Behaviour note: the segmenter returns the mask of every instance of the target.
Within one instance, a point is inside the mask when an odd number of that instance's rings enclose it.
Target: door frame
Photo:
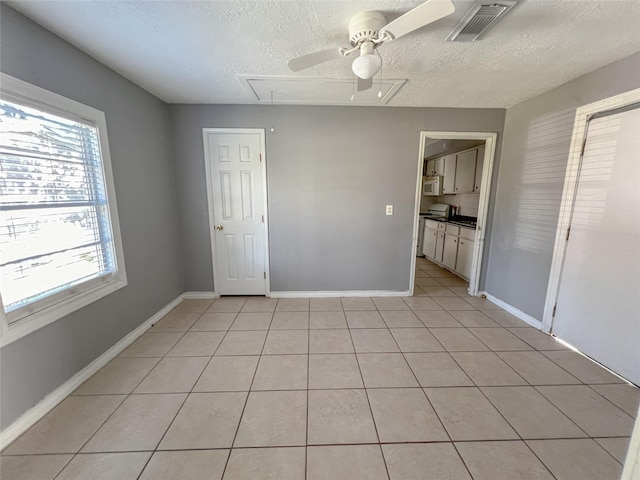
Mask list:
[[[212,133],[235,134],[259,134],[260,144],[262,187],[262,205],[264,214],[263,231],[264,236],[265,282],[265,297],[270,297],[270,268],[268,224],[269,226],[268,216],[266,154],[265,133],[265,129],[239,128],[203,128],[203,143],[208,212],[210,243],[212,259],[212,266],[215,298],[220,296],[219,285],[217,281],[216,260],[216,238],[214,230],[215,223],[213,189],[209,153],[209,146],[208,135]]]
[[[542,321],[542,332],[551,333],[553,326],[553,311],[558,297],[562,273],[567,247],[567,231],[571,223],[575,199],[579,180],[583,143],[586,139],[588,121],[592,115],[604,111],[619,108],[632,103],[640,102],[640,88],[579,107],[576,112],[561,201],[550,273]]]
[[[418,234],[418,223],[420,211],[422,178],[425,146],[426,139],[440,139],[485,140],[485,151],[481,185],[479,195],[479,205],[476,230],[476,240],[474,244],[472,264],[472,271],[469,281],[469,294],[476,297],[479,292],[479,283],[481,270],[489,202],[489,198],[498,134],[497,132],[461,132],[439,131],[420,131],[419,153],[417,173],[412,250],[410,281],[410,294],[413,295],[415,277],[416,253]]]

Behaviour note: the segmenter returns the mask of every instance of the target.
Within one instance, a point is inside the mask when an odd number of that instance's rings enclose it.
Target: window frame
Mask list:
[[[126,286],[127,280],[124,257],[107,132],[106,118],[102,111],[28,83],[0,72],[0,96],[6,100],[24,104],[58,116],[91,124],[97,129],[112,237],[116,268],[115,272],[91,279],[35,301],[6,314],[4,307],[0,308],[0,347],[12,342],[68,315]]]

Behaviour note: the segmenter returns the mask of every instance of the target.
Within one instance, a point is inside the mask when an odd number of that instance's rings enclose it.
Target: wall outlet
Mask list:
[[[393,205],[386,205],[386,216],[393,215]]]

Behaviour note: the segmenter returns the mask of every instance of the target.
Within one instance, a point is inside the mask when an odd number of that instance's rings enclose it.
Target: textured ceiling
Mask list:
[[[390,21],[419,4],[420,0],[320,1],[174,1],[168,0],[146,1],[115,0],[111,1],[31,1],[7,1],[16,9],[168,103],[260,103],[245,83],[248,76],[279,76],[351,79],[350,58],[341,59],[294,74],[286,66],[290,58],[329,47],[346,45],[349,18],[363,10],[380,10]],[[383,46],[379,50],[384,61],[383,78],[408,80],[387,105],[396,106],[479,107],[508,107],[640,50],[640,1],[609,0],[597,1],[523,0],[481,40],[474,43],[454,43],[443,41],[473,2],[468,0],[454,0],[456,13]]]

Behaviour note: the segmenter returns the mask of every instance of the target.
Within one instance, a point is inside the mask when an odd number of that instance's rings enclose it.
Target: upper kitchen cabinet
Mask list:
[[[427,160],[426,164],[426,168],[425,175],[430,177],[435,176],[440,176],[444,175],[444,157],[441,157],[433,159]]]
[[[477,148],[463,152],[459,153],[458,152],[455,170],[454,192],[455,194],[466,193],[474,193],[474,183],[476,168],[476,157],[478,152]],[[445,179],[445,186],[446,184],[446,177]]]
[[[467,140],[466,144],[458,145],[459,149],[454,147],[449,149],[451,153],[444,156],[435,156],[439,153],[434,153],[425,160],[423,170],[423,174],[428,177],[437,176],[442,176],[442,194],[448,195],[455,194],[462,194],[479,193],[481,184],[484,161],[485,146],[472,141],[471,146]]]
[[[455,194],[456,169],[457,159],[457,154],[451,154],[444,157],[444,165],[443,172],[444,176],[443,181],[443,194]]]
[[[481,184],[484,162],[485,148],[486,147],[482,146],[477,148],[477,154],[475,174],[474,189],[474,193],[479,193]]]

